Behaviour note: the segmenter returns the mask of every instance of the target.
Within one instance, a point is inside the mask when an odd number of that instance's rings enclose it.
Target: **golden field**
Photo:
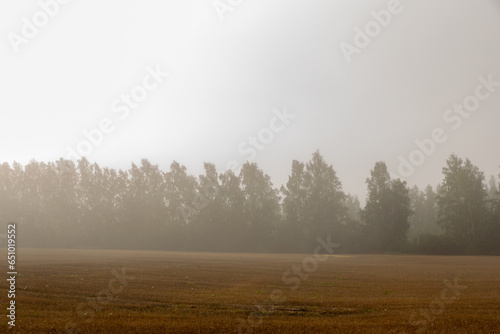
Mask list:
[[[350,255],[314,256],[305,254],[286,254],[183,253],[179,252],[42,249],[18,249],[16,287],[16,326],[9,330],[4,312],[2,332],[22,333],[277,333],[500,333],[500,257],[474,256]],[[8,305],[6,279],[2,283],[4,310]],[[1,268],[5,275],[7,268],[6,260]]]

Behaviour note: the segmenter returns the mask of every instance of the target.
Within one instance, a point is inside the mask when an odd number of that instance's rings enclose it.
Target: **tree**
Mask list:
[[[287,184],[280,189],[283,196],[283,202],[282,204],[284,223],[279,229],[280,241],[280,248],[287,251],[299,251],[305,249],[304,240],[304,230],[303,226],[306,219],[306,208],[307,192],[305,182],[305,164],[294,160],[292,163],[292,167]]]
[[[45,200],[46,194],[42,193],[40,184],[42,177],[39,163],[33,160],[22,169],[18,164],[10,173],[11,177],[10,182],[4,183],[10,179],[5,175],[0,176],[2,180],[2,186],[0,186],[0,190],[3,188],[8,190],[8,194],[10,194],[11,200],[6,203],[2,198],[0,205],[7,207],[0,210],[1,213],[16,214],[4,220],[8,221],[18,221],[22,224],[26,224],[31,227],[26,231],[25,240],[35,247],[46,246],[46,243],[50,244],[53,240],[50,240],[51,230],[55,227],[49,217],[50,213],[45,210],[46,205]],[[18,217],[16,213],[12,212],[14,208],[20,207],[21,202],[24,209]],[[3,168],[2,175],[8,170]],[[2,167],[9,167],[3,163]],[[14,184],[14,188],[10,187]]]
[[[410,202],[410,206],[414,214],[409,218],[409,224],[410,226],[409,231],[409,235],[413,240],[419,235],[425,233],[423,227],[425,223],[425,217],[424,219],[425,211],[424,207],[425,197],[425,193],[422,191],[415,185],[415,186],[411,188],[409,192]]]
[[[490,210],[495,210],[498,203],[500,199],[500,193],[498,188],[496,179],[494,175],[491,175],[489,182],[489,187],[487,187],[487,191],[488,195],[487,203]]]
[[[47,177],[53,179],[56,189],[56,194],[54,194],[52,210],[55,210],[51,213],[57,221],[59,219],[59,227],[63,230],[61,233],[65,238],[55,238],[58,244],[59,239],[63,239],[65,241],[61,244],[65,247],[73,244],[75,239],[79,237],[78,233],[73,227],[77,224],[79,216],[76,191],[78,180],[78,175],[76,165],[71,160],[65,160],[61,158],[54,163],[49,163],[50,175]]]
[[[167,225],[168,214],[165,195],[166,191],[166,184],[163,173],[159,169],[158,165],[153,165],[146,159],[142,159],[139,167],[134,164],[129,172],[129,202],[126,209],[129,216],[135,218],[130,222],[130,231],[133,232],[133,240],[139,244],[148,244],[152,248],[163,248],[162,241],[168,236]],[[105,192],[105,188],[100,191]]]
[[[278,191],[274,189],[269,176],[265,174],[258,168],[257,164],[246,162],[242,167],[240,173],[242,193],[244,197],[243,215],[248,233],[246,240],[250,243],[249,248],[261,251],[265,249],[269,244],[276,226],[280,218],[280,208]]]
[[[294,232],[295,236],[302,238],[299,242],[303,251],[310,251],[314,246],[317,237],[331,235],[333,239],[338,239],[341,230],[347,216],[347,210],[344,204],[345,200],[345,195],[342,189],[342,185],[331,165],[327,164],[320,153],[316,151],[309,162],[305,165],[296,161],[292,162],[292,172],[287,183],[286,187],[282,187],[284,198],[283,206],[286,226]]]
[[[478,235],[485,222],[485,215],[487,211],[486,202],[487,194],[485,189],[483,172],[479,171],[478,167],[474,166],[469,159],[464,160],[453,154],[447,161],[447,166],[443,168],[443,173],[444,177],[440,191],[437,197],[438,207],[438,222],[448,234],[463,244],[470,244]]]
[[[497,208],[496,212],[498,213],[499,221],[500,219],[500,174],[498,175],[499,181],[499,183],[497,187],[497,201],[496,201],[497,203],[496,208]]]
[[[108,222],[104,220],[103,213],[106,201],[105,202],[106,195],[103,191],[103,187],[106,183],[102,176],[102,171],[97,164],[90,164],[86,158],[82,158],[77,162],[78,166],[78,173],[79,177],[76,185],[74,191],[78,208],[78,216],[76,225],[72,230],[79,234],[80,238],[85,244],[93,246],[103,246],[99,241],[105,234],[105,230]],[[105,242],[103,239],[101,242]]]
[[[371,177],[366,180],[368,188],[368,196],[365,207],[362,211],[361,215],[363,220],[365,232],[375,250],[382,251],[398,249],[406,239],[406,234],[409,228],[408,220],[411,214],[409,192],[405,182],[399,180],[399,179],[392,181],[388,172],[385,162],[377,162],[374,168],[371,172]]]
[[[168,232],[165,238],[165,244],[168,249],[181,249],[184,245],[187,235],[187,226],[197,215],[203,203],[203,199],[196,191],[198,185],[196,178],[187,173],[187,168],[174,161],[170,167],[170,171],[164,174],[165,182],[165,195],[164,199],[167,206],[167,218],[166,223],[168,227]]]
[[[391,237],[395,245],[402,244],[400,243],[406,241],[406,235],[409,228],[408,220],[412,213],[410,206],[409,191],[405,181],[401,181],[399,178],[391,182],[391,204],[389,207],[389,218],[388,225]]]
[[[346,207],[347,211],[347,216],[351,221],[352,222],[360,222],[361,218],[360,216],[361,212],[361,205],[359,200],[357,196],[355,195],[347,194],[344,201],[344,206]]]
[[[246,247],[245,242],[248,229],[245,223],[244,211],[245,209],[245,197],[241,185],[241,177],[229,169],[220,175],[220,195],[224,216],[223,226],[227,227],[221,237],[223,239],[229,250],[241,250],[242,246]]]
[[[425,199],[423,208],[424,210],[424,215],[423,215],[426,228],[426,232],[433,234],[440,234],[444,231],[437,225],[437,214],[438,210],[437,203],[437,193],[430,184],[425,189]]]
[[[307,229],[310,235],[310,239],[315,241],[317,237],[332,234],[332,238],[336,238],[335,234],[339,232],[341,224],[345,222],[347,211],[343,204],[345,200],[345,195],[343,191],[341,182],[337,176],[335,171],[331,165],[327,163],[317,150],[313,155],[312,159],[306,164],[305,185],[306,185],[308,202],[306,208],[308,215],[310,218],[310,223]]]
[[[208,163],[204,163],[205,175],[200,175],[199,178],[197,193],[204,199],[200,201],[199,212],[190,224],[190,240],[195,250],[206,251],[227,251],[234,250],[234,241],[235,235],[228,217],[229,211],[225,205],[224,192],[221,185],[215,165]]]
[[[494,199],[498,198],[499,194],[499,190],[498,188],[496,179],[494,175],[491,175],[489,182],[488,194],[489,198]]]
[[[28,222],[36,217],[36,212],[28,212],[34,210],[35,210],[35,203],[38,197],[34,189],[34,191],[27,190],[23,181],[24,172],[22,168],[18,163],[15,163],[12,169],[7,162],[0,165],[0,221],[4,223],[15,222],[20,218],[20,214],[22,213],[23,222]],[[23,203],[24,200],[28,200],[29,197],[30,203]],[[39,203],[36,203],[36,209],[39,209]],[[20,209],[24,207],[24,211]]]
[[[431,185],[428,185],[424,191],[419,190],[417,186],[415,186],[409,191],[410,201],[410,206],[413,213],[409,219],[410,226],[409,235],[414,239],[420,235],[425,234],[441,234],[442,230],[436,222],[437,220],[437,208],[436,197],[437,195]]]
[[[500,185],[496,185],[496,181],[493,176],[490,180],[489,196],[488,205],[489,211],[487,223],[485,230],[483,241],[483,253],[485,248],[490,252],[496,254],[500,254],[500,191],[499,193]]]

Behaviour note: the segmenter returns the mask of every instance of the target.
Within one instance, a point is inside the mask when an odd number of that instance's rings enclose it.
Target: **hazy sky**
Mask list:
[[[278,185],[286,182],[293,159],[308,161],[317,148],[335,168],[347,192],[365,195],[365,179],[376,161],[384,160],[394,175],[400,175],[400,156],[418,165],[405,178],[410,185],[437,184],[441,179],[441,169],[452,152],[468,157],[488,175],[499,173],[500,109],[500,75],[500,2],[493,0],[392,1],[278,0],[213,0],[69,1],[43,0],[39,1],[5,1],[0,3],[0,27],[3,41],[0,45],[0,78],[2,121],[0,125],[0,161],[27,163],[31,159],[48,161],[67,156],[68,148],[87,148],[89,161],[117,168],[127,168],[144,157],[166,170],[174,159],[185,165],[191,174],[203,173],[203,161],[214,162],[221,173],[231,161],[241,164],[251,157]],[[422,140],[429,155],[416,152],[416,140]],[[91,131],[95,144],[84,144],[84,130]],[[446,111],[462,103],[468,104],[467,109]],[[94,130],[100,126],[106,131],[102,138]],[[289,113],[289,118],[277,118],[277,114]],[[439,142],[429,143],[434,133]]]

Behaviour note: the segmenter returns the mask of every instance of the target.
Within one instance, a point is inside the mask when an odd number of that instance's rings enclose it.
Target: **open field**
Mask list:
[[[328,256],[316,261],[309,255],[182,253],[167,252],[75,250],[18,249],[18,272],[16,294],[16,327],[10,332],[23,333],[64,333],[67,325],[68,332],[95,333],[234,333],[238,332],[269,333],[413,333],[419,331],[429,333],[500,333],[500,257],[462,257],[376,255]],[[3,310],[5,315],[7,283],[4,278],[1,283]],[[295,275],[291,266],[301,267],[303,262],[310,273],[302,269]],[[4,314],[1,333],[7,326],[7,319]],[[1,268],[5,275],[7,269],[4,263]]]

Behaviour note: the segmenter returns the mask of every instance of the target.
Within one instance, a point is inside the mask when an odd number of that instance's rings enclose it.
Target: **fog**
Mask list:
[[[0,149],[5,175],[10,180],[33,168],[50,180],[62,165],[74,172],[74,186],[82,187],[81,161],[116,174],[127,170],[122,182],[133,182],[133,169],[145,159],[165,178],[172,173],[171,165],[175,160],[199,186],[206,162],[214,165],[216,175],[241,175],[242,166],[254,166],[271,180],[281,212],[287,195],[285,189],[295,163],[308,163],[316,153],[334,172],[343,194],[359,198],[359,205],[350,208],[354,221],[369,199],[367,180],[377,163],[383,161],[391,180],[400,179],[408,189],[415,187],[411,205],[415,207],[418,195],[429,184],[435,192],[444,179],[442,169],[452,154],[471,163],[484,173],[483,187],[489,192],[488,179],[499,174],[500,159],[494,147],[499,141],[500,70],[499,7],[496,1],[356,1],[294,1],[191,1],[139,1],[31,2],[12,2],[0,4],[0,24],[4,38],[0,48],[0,77],[2,120],[0,127]],[[14,197],[23,212],[22,191],[12,184],[3,187],[17,193]],[[18,221],[32,219],[17,212],[7,218]],[[75,216],[81,214],[83,196],[75,202]],[[187,196],[183,205],[193,205],[193,200]],[[29,182],[19,179],[19,187]]]
[[[443,163],[452,152],[468,157],[489,175],[497,174],[500,158],[483,149],[498,141],[500,134],[495,128],[500,117],[496,110],[500,97],[494,93],[455,131],[443,119],[444,112],[474,92],[479,76],[500,78],[498,61],[500,50],[496,32],[500,27],[498,4],[494,0],[475,3],[464,1],[400,1],[399,11],[371,42],[348,60],[340,46],[342,42],[354,45],[355,27],[363,28],[375,18],[370,12],[388,9],[388,1],[360,1],[355,4],[345,1],[245,1],[231,9],[217,9],[211,2],[195,1],[139,2],[135,1],[71,2],[65,5],[32,37],[21,42],[9,33],[23,38],[23,17],[32,17],[40,8],[36,4],[19,2],[2,4],[1,18],[4,41],[0,47],[3,121],[0,128],[2,161],[26,163],[33,159],[50,162],[68,155],[67,146],[75,148],[85,137],[81,131],[97,128],[102,118],[108,118],[115,124],[115,129],[85,155],[90,160],[113,168],[126,168],[145,157],[166,169],[173,160],[181,161],[195,176],[203,171],[203,162],[211,161],[223,172],[232,159],[240,165],[251,157],[269,174],[276,185],[285,184],[292,159],[306,160],[317,148],[341,175],[345,190],[363,197],[366,193],[365,179],[375,161],[385,160],[391,173],[398,174],[399,156],[408,157],[416,149],[415,140],[429,138],[434,128],[443,127],[448,137],[406,180],[421,187],[440,182]],[[113,110],[112,103],[141,82],[149,66],[171,74],[124,119]],[[268,126],[275,108],[286,108],[297,117],[254,155],[238,152],[239,145]]]
[[[6,296],[0,332],[39,333],[415,333],[494,333],[500,328],[499,289],[500,265],[500,49],[500,3],[496,0],[314,0],[30,0],[0,2],[0,233],[4,279],[0,285]]]

